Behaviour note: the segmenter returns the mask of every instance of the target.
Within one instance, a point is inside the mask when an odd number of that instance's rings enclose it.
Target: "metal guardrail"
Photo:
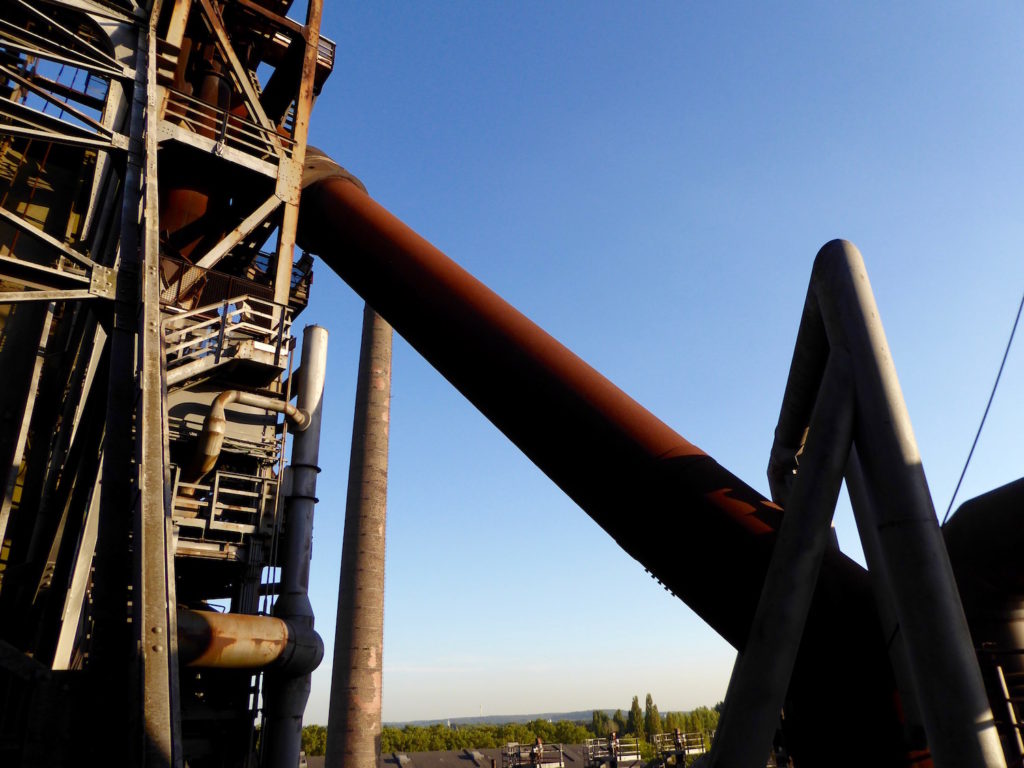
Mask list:
[[[168,385],[173,384],[216,366],[223,360],[233,357],[235,349],[243,342],[258,344],[268,356],[273,355],[275,365],[282,365],[292,342],[290,310],[272,302],[246,295],[226,299],[222,302],[165,317],[162,326]]]
[[[234,296],[247,295],[272,302],[274,296],[273,275],[274,254],[260,251],[253,259],[246,278],[196,266],[181,259],[165,256],[161,257],[161,305],[190,309],[203,305],[208,305]],[[289,305],[298,312],[307,305],[312,279],[313,257],[303,254],[294,264],[291,271]]]
[[[613,762],[619,766],[626,766],[638,763],[642,760],[639,744],[639,740],[635,737],[623,737],[614,742],[599,738],[586,740],[584,744],[584,759],[586,768],[595,768],[604,764]]]
[[[272,286],[253,280],[195,266],[180,259],[162,256],[160,260],[161,282],[160,302],[165,306],[176,306],[183,309],[191,310],[203,305],[210,305],[237,296],[249,296],[267,301],[273,301],[274,291]]]
[[[182,92],[168,87],[166,107],[164,115],[166,120],[179,123],[193,132],[260,158],[269,160],[278,157],[278,145],[286,157],[291,157],[296,144],[292,139],[267,129],[256,123],[192,97]]]
[[[704,733],[698,732],[690,732],[677,734],[673,732],[655,734],[654,743],[657,752],[663,757],[672,755],[695,756],[705,754],[707,749]]]
[[[553,744],[529,745],[512,742],[505,745],[502,750],[502,768],[515,768],[525,766],[547,766],[551,768],[564,768],[565,762],[562,744]]]
[[[290,280],[290,305],[294,308],[305,307],[308,302],[309,294],[312,278],[313,257],[307,253],[303,254],[293,265]],[[273,265],[276,258],[275,254],[262,251],[253,259],[252,267],[261,277],[265,277],[269,281],[273,279],[272,274]]]
[[[186,483],[180,479],[180,468],[173,466],[173,489],[172,520],[178,528],[179,538],[197,541],[241,541],[243,537],[265,529],[272,518],[277,485],[277,478],[256,476],[217,470],[206,483]]]

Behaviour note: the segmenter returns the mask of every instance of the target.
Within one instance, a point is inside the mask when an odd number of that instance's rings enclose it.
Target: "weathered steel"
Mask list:
[[[622,546],[734,646],[744,647],[782,511],[690,444],[377,204],[336,168],[333,175],[320,169],[318,182],[304,191],[300,244],[317,253]],[[790,687],[787,721],[802,758],[811,763],[855,765],[860,757],[836,755],[835,745],[848,739],[853,722],[873,733],[879,752],[895,765],[910,759],[899,724],[895,687],[866,572],[836,550],[827,550]],[[678,541],[701,541],[701,546],[681,552]]]
[[[234,247],[250,234],[272,214],[277,210],[281,203],[281,199],[274,195],[269,198],[235,228],[223,239],[194,263],[196,267],[204,269],[212,268]]]
[[[279,178],[277,194],[284,202],[284,207],[277,251],[274,300],[280,303],[287,303],[299,215],[299,205],[301,189],[301,170],[304,164],[310,119],[313,101],[319,39],[323,8],[323,0],[309,0],[305,28],[305,47],[301,73],[295,105],[295,118],[293,136],[295,144],[289,166],[297,171],[295,177],[287,180]]]
[[[179,608],[177,615],[179,662],[185,666],[227,669],[257,669],[265,667],[280,659],[287,649],[290,634],[286,622],[276,617],[189,610]]]
[[[266,136],[272,150],[281,155],[282,147],[273,122],[269,120],[260,103],[259,96],[253,85],[249,75],[234,49],[229,35],[223,24],[222,18],[210,0],[197,0],[201,11],[200,17],[203,23],[210,31],[220,53],[227,60],[232,81],[235,87],[243,97],[245,107],[252,119],[267,130]]]
[[[340,574],[325,764],[331,768],[375,768],[380,754],[386,509],[390,411],[392,328],[367,304],[364,308],[346,502],[344,537]]]
[[[144,138],[146,167],[142,187],[143,191],[140,305],[137,322],[138,386],[141,391],[136,403],[135,450],[138,463],[138,491],[136,497],[136,572],[134,578],[135,631],[142,664],[142,704],[144,731],[136,736],[144,739],[143,763],[147,766],[179,768],[183,763],[180,734],[180,706],[176,698],[178,676],[176,646],[174,590],[174,561],[172,539],[168,534],[171,502],[163,423],[163,361],[160,330],[159,219],[159,199],[157,172],[156,26],[162,2],[153,0],[147,25],[143,25],[133,98],[143,111],[146,129],[135,137]]]
[[[42,370],[47,339],[53,320],[55,308],[52,304],[42,310],[41,327],[36,346],[34,359],[21,404],[22,411],[7,472],[3,479],[3,495],[0,499],[0,543],[4,541],[13,503],[15,485],[25,449],[30,424],[37,401],[35,396]],[[11,407],[17,407],[16,403],[10,403]]]

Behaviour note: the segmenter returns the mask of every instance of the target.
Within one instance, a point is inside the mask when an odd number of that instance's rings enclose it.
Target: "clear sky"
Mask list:
[[[1014,3],[870,3],[326,2],[325,34],[338,42],[336,68],[314,110],[312,139],[363,180],[374,197],[673,427],[765,494],[765,468],[814,254],[829,238],[850,238],[864,254],[937,507],[945,511],[983,410],[1024,286],[1024,142],[1024,8]],[[651,693],[662,711],[716,703],[723,695],[735,653],[684,605],[670,596],[398,337],[394,351],[383,684],[385,721],[628,706],[633,695]],[[324,324],[332,334],[314,544],[312,599],[328,656],[315,675],[306,721],[326,723],[361,300],[322,266],[303,322]],[[1018,339],[959,499],[963,500],[1022,475],[1024,342]],[[843,550],[862,558],[847,504],[842,501],[836,522]],[[539,612],[550,631],[530,629]]]

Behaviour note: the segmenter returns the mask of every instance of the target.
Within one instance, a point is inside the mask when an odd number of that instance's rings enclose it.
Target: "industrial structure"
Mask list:
[[[384,517],[391,326],[395,328],[616,541],[741,652],[709,761],[723,767],[762,765],[783,712],[782,731],[798,766],[861,765],[865,756],[846,749],[854,731],[874,734],[872,762],[887,766],[996,766],[1024,764],[1017,706],[1024,683],[1023,581],[1017,554],[1024,480],[965,504],[943,530],[936,520],[863,263],[850,243],[828,243],[816,261],[770,464],[773,499],[769,501],[678,435],[379,206],[356,179],[305,144],[313,101],[331,70],[335,45],[319,35],[322,0],[310,0],[302,23],[289,17],[291,0],[8,0],[0,17],[0,596],[0,765],[296,766],[310,674],[324,655],[307,594],[327,338],[324,328],[296,326],[311,289],[313,252],[367,301],[350,475],[327,764],[370,768],[379,753]],[[849,485],[870,571],[841,555],[827,527],[843,478]],[[704,542],[682,559],[674,542],[685,536]],[[665,535],[646,537],[639,518]]]

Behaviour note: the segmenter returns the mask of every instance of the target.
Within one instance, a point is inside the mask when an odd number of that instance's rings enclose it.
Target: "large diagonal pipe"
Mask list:
[[[299,245],[317,254],[611,536],[734,646],[742,649],[758,599],[782,511],[667,426],[375,202],[339,168],[314,157],[309,162],[299,230]],[[800,765],[859,766],[863,757],[846,748],[858,734],[870,733],[882,765],[922,765],[920,754],[912,757],[902,731],[892,674],[865,570],[832,548],[825,557],[787,700],[787,726]]]

